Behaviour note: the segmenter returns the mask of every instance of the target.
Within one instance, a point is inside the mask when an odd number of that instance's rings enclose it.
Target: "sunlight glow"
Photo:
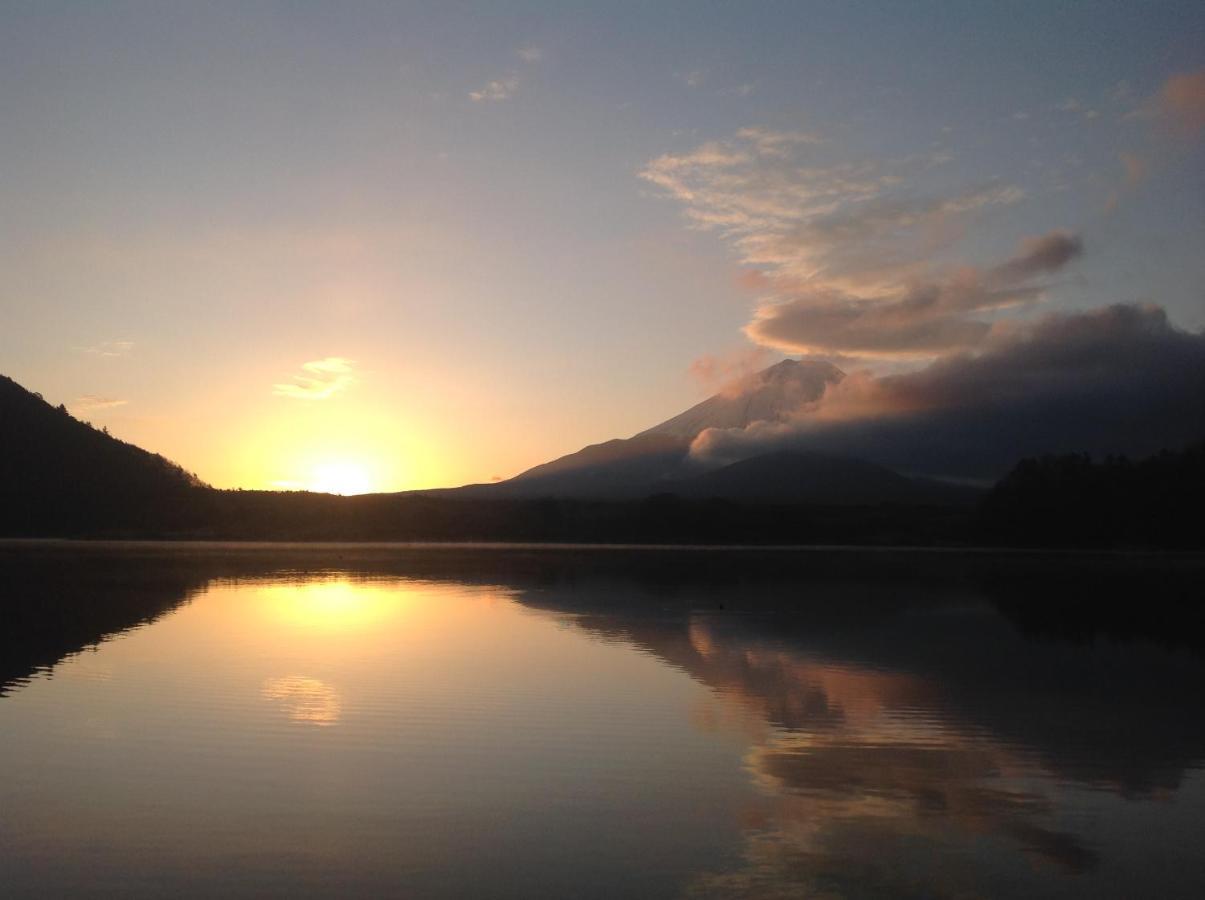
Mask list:
[[[350,460],[336,460],[320,463],[315,466],[307,488],[313,492],[347,495],[363,494],[380,490],[373,476],[366,465]]]
[[[232,427],[227,443],[215,451],[226,455],[229,461],[226,474],[213,477],[215,484],[276,490],[304,490],[345,495],[408,490],[443,485],[455,481],[454,470],[463,464],[447,443],[461,438],[431,437],[431,423],[401,410],[401,406],[373,399],[361,405],[356,398],[340,398],[337,406],[324,402],[303,403],[274,398],[277,408],[245,418]]]

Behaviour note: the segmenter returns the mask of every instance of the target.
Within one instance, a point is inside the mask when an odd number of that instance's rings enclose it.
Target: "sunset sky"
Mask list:
[[[1076,315],[1120,303],[1161,306],[1107,327],[1196,333],[1205,328],[1205,4],[1197,3],[858,3],[4,4],[0,17],[0,371],[119,437],[165,455],[219,487],[399,490],[503,478],[589,443],[631,435],[696,403],[732,376],[790,355],[815,354],[874,380],[985,352],[1006,354],[1041,321],[1044,342],[1074,340]],[[877,388],[843,403],[897,409],[915,394]]]

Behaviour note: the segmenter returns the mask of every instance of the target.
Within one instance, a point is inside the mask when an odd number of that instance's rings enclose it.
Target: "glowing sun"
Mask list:
[[[376,490],[375,480],[370,470],[361,463],[345,460],[325,462],[314,466],[307,488],[313,492],[347,495],[370,493]]]

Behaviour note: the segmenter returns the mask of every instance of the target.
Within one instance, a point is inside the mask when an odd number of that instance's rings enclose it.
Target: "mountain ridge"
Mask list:
[[[1046,546],[1200,548],[1199,511],[1205,498],[1205,443],[1132,462],[1121,457],[1094,464],[1086,454],[1024,459],[973,508],[966,493],[951,498],[949,486],[906,477],[868,461],[786,450],[677,478],[662,478],[653,467],[637,487],[627,481],[625,496],[607,499],[548,494],[546,480],[533,477],[534,491],[512,494],[458,490],[343,496],[303,492],[215,489],[158,455],[112,438],[6,378],[0,381],[0,537],[238,541],[348,541],[683,545]],[[669,463],[686,450],[685,440],[663,435],[651,437]],[[631,465],[646,465],[646,455],[629,451]]]
[[[692,442],[707,429],[744,429],[756,423],[784,422],[821,398],[830,386],[841,382],[846,374],[829,362],[788,358],[743,378],[683,412],[628,438],[619,438],[594,444],[528,469],[513,478],[492,484],[471,485],[427,493],[439,496],[494,497],[560,497],[597,500],[631,499],[661,493],[740,500],[814,502],[846,504],[903,502],[964,503],[976,492],[922,479],[913,479],[865,460],[800,451],[777,451],[723,463],[703,461],[691,453]]]

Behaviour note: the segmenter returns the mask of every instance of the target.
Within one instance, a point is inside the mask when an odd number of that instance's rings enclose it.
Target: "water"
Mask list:
[[[0,544],[0,894],[6,897],[90,896],[723,897],[1205,897],[1205,722],[1200,560],[915,553],[450,548]]]

